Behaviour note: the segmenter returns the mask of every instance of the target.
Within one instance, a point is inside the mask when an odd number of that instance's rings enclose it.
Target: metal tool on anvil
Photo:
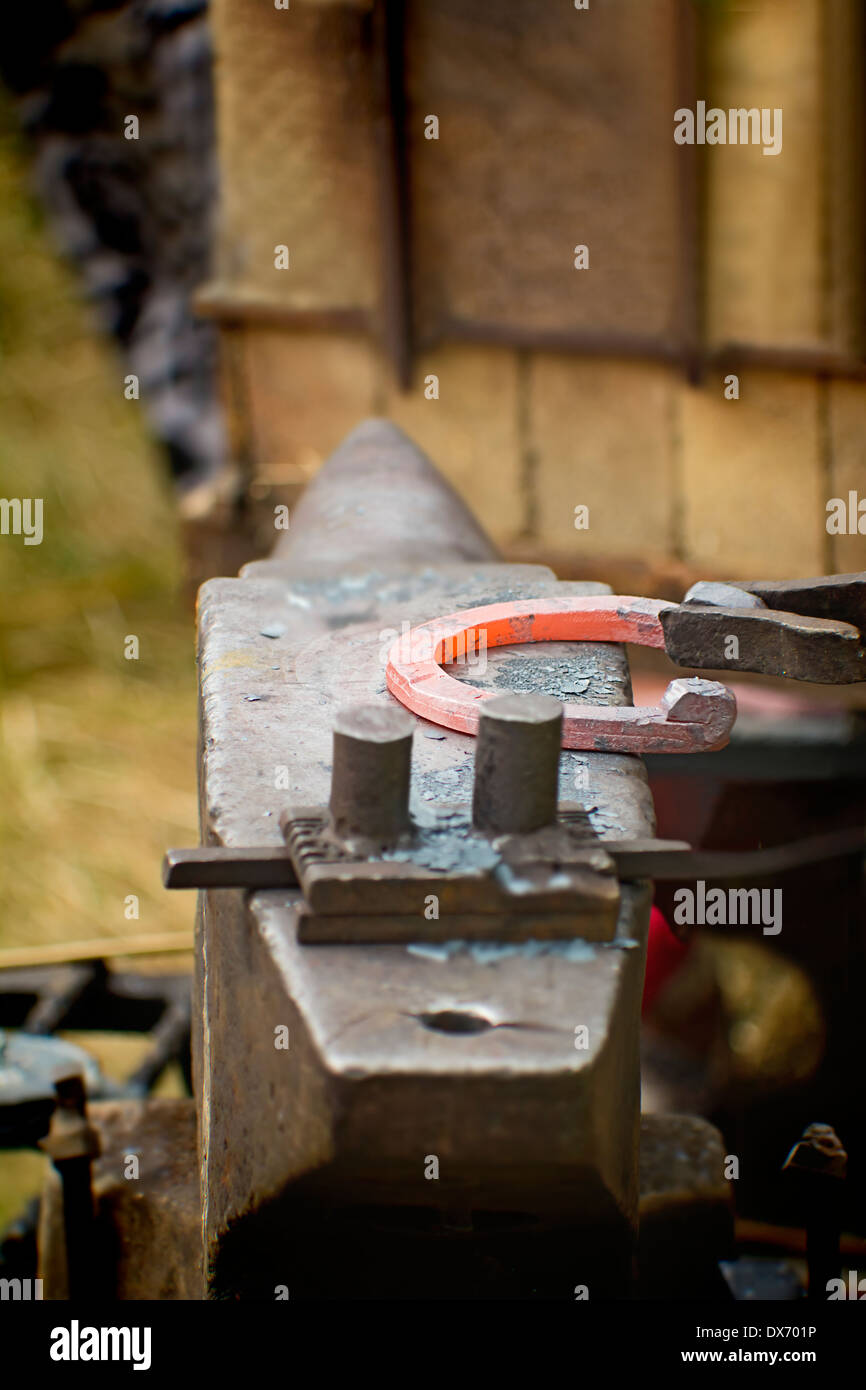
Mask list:
[[[164,858],[163,881],[168,889],[302,889],[306,904],[299,919],[298,940],[310,943],[442,942],[448,939],[518,941],[549,939],[612,940],[621,882],[757,880],[828,860],[866,854],[866,830],[853,827],[752,851],[694,850],[687,842],[655,839],[601,840],[593,832],[585,809],[574,802],[555,803],[556,772],[535,729],[540,702],[550,706],[553,726],[563,717],[545,696],[505,696],[487,703],[481,714],[473,806],[444,807],[422,827],[408,821],[408,777],[391,797],[380,794],[388,782],[388,758],[403,760],[412,731],[385,706],[358,707],[346,711],[335,733],[335,747],[350,745],[351,756],[370,769],[347,794],[336,754],[331,807],[296,808],[280,817],[288,847],[241,850],[219,847],[170,850]],[[510,725],[511,748],[505,753],[500,729]],[[424,912],[432,893],[438,903],[435,918]],[[505,779],[513,785],[504,799],[496,785]],[[381,833],[371,839],[369,830],[378,814]],[[535,791],[531,801],[524,795],[530,779]],[[378,732],[365,748],[364,733]]]
[[[680,605],[668,605],[659,613],[667,655],[678,665],[697,670],[729,670],[759,673],[818,683],[849,684],[866,680],[866,651],[863,634],[866,629],[866,574],[856,573],[786,581],[737,581],[733,583],[698,582],[689,589]]]

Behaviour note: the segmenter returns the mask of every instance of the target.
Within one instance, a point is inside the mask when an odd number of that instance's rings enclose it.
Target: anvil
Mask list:
[[[317,941],[302,931],[307,906],[300,886],[253,891],[211,888],[201,893],[197,936],[195,1055],[208,1296],[272,1299],[278,1285],[294,1296],[365,1297],[562,1296],[584,1285],[592,1298],[621,1294],[627,1289],[637,1216],[639,1095],[638,1032],[650,894],[646,881],[621,882],[609,930],[549,939],[487,932],[487,939],[404,931],[398,941]],[[495,604],[607,594],[606,585],[561,583],[544,566],[504,564],[466,508],[425,457],[391,423],[369,420],[347,438],[308,487],[272,557],[202,587],[199,602],[201,828],[203,845],[240,853],[258,845],[281,857],[286,807],[326,807],[331,793],[334,726],[345,706],[400,707],[385,686],[385,659],[394,634],[443,614]],[[466,668],[472,683],[488,691],[539,692],[573,704],[622,707],[632,703],[627,661],[617,642],[550,642],[489,651],[485,670]],[[632,753],[558,750],[561,801],[578,803],[596,841],[644,841],[653,835],[652,802],[642,761]],[[472,801],[474,737],[415,717],[409,810],[416,821]]]

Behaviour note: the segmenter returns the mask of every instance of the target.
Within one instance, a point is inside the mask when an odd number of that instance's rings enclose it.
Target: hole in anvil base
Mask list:
[[[489,1020],[478,1014],[469,1011],[443,1010],[437,1012],[418,1014],[418,1020],[429,1030],[453,1034],[475,1034],[485,1031],[493,1026]]]

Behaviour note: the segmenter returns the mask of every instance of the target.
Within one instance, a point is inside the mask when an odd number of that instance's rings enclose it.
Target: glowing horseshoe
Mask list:
[[[659,614],[673,603],[632,596],[589,596],[514,601],[462,611],[419,625],[400,638],[390,649],[386,671],[387,689],[410,710],[434,723],[469,734],[477,733],[480,703],[500,692],[479,689],[450,676],[441,667],[481,648],[532,642],[564,640],[626,642],[663,649],[664,639]],[[727,745],[736,714],[735,696],[725,685],[697,678],[681,678],[671,681],[658,705],[643,707],[565,705],[562,747],[573,749],[642,753],[711,751]]]

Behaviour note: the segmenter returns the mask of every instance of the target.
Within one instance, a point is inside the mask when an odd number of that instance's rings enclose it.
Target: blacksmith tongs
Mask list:
[[[790,580],[718,582],[698,582],[689,589],[682,602],[660,612],[667,655],[678,665],[698,670],[741,670],[824,684],[849,684],[866,680],[866,653],[863,634],[866,629],[866,572]]]

